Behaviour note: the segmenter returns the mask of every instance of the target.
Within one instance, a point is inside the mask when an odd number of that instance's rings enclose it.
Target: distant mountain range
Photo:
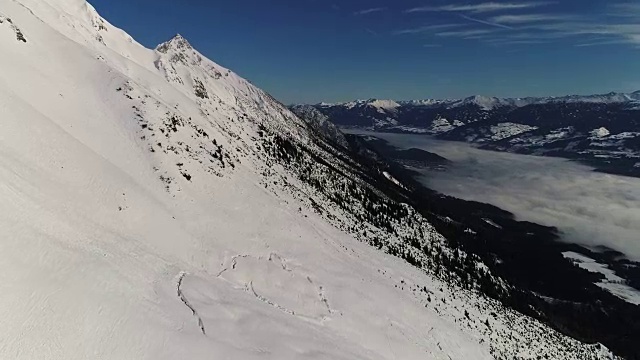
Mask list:
[[[476,105],[485,110],[491,110],[500,107],[510,106],[513,107],[521,107],[536,104],[559,103],[634,103],[640,106],[640,90],[635,92],[629,93],[610,92],[606,94],[586,95],[572,95],[557,97],[535,97],[513,98],[503,98],[478,95],[471,96],[463,99],[430,99],[401,101],[374,99],[362,100],[340,103],[321,103],[316,105],[320,107],[331,107],[340,106],[349,108],[366,107],[374,108],[382,110],[393,110],[403,106],[447,107],[452,108],[470,105]]]
[[[338,126],[364,128],[376,131],[434,135],[442,139],[475,143],[487,149],[537,155],[555,156],[578,160],[591,164],[602,171],[640,177],[640,102],[640,90],[632,93],[611,93],[599,95],[527,98],[503,98],[474,96],[463,99],[394,101],[370,99],[336,104],[321,103],[311,106]]]

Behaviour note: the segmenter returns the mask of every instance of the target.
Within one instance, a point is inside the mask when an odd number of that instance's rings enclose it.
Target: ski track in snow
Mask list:
[[[195,308],[191,305],[183,293],[181,288],[184,279],[187,274],[183,272],[179,276],[177,284],[177,294],[179,298],[184,304],[192,313],[197,320],[199,328],[203,335],[206,335],[206,332],[203,320],[199,315]]]

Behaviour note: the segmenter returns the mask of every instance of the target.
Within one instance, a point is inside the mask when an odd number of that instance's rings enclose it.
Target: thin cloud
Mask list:
[[[628,43],[626,41],[622,40],[605,40],[603,41],[597,41],[585,43],[580,43],[575,45],[575,47],[590,47],[599,46],[612,45]]]
[[[446,26],[442,28],[421,27],[396,31],[395,34],[432,34],[438,36],[458,36],[481,41],[489,39],[496,39],[493,44],[515,45],[524,44],[544,43],[556,41],[569,42],[574,46],[583,47],[602,45],[626,44],[640,49],[640,3],[628,0],[624,0],[603,5],[602,11],[596,14],[578,9],[571,13],[542,13],[531,11],[525,12],[521,10],[530,10],[557,3],[559,1],[521,1],[513,0],[508,2],[491,1],[475,4],[452,4],[437,6],[425,6],[404,10],[408,13],[419,12],[448,12],[454,14],[467,21],[509,31],[497,32],[491,36],[472,27],[470,23],[465,25],[471,29],[458,28]]]
[[[354,12],[354,15],[365,15],[380,12],[386,11],[388,9],[385,7],[379,7],[375,8],[370,8],[361,10]]]
[[[521,14],[517,15],[501,15],[490,18],[493,23],[508,24],[522,24],[540,22],[562,21],[566,21],[578,19],[578,17],[574,15],[563,15],[541,14]]]
[[[521,39],[495,38],[484,40],[484,42],[497,45],[525,45],[546,44],[550,42],[548,40],[532,39]]]
[[[569,36],[608,36],[621,41],[621,43],[640,45],[640,24],[636,23],[607,24],[603,23],[576,22],[574,23],[560,23],[533,25],[528,28]]]
[[[541,44],[545,44],[549,43],[548,41],[540,40],[508,40],[503,42],[503,44],[508,45],[530,45]]]
[[[568,21],[564,18],[556,21],[535,21],[525,22],[526,18],[505,18],[501,19],[497,17],[491,18],[492,22],[499,20],[513,21],[511,23],[519,22],[518,27],[507,33],[502,34],[505,38],[514,39],[527,39],[548,40],[555,39],[560,40],[574,38],[575,44],[586,46],[593,43],[601,44],[629,44],[635,46],[640,46],[640,23],[635,22],[623,23],[607,23],[606,21],[611,19],[589,19],[576,16],[575,19],[581,19],[578,21]],[[596,41],[591,40],[594,38],[601,38]],[[528,17],[530,21],[534,17]]]
[[[631,34],[633,35],[628,35],[626,36],[627,42],[628,43],[636,45],[637,48],[640,47],[640,34]]]
[[[400,30],[394,32],[393,34],[397,35],[414,34],[428,33],[432,32],[455,28],[466,26],[465,24],[455,24],[442,24],[428,25],[419,27]]]
[[[464,15],[460,15],[461,17],[470,21],[471,21],[486,25],[497,27],[508,29],[513,29],[513,27],[501,24],[495,22],[487,21],[480,19],[479,19]]]
[[[464,36],[463,39],[468,40],[478,40],[483,41],[494,38],[496,34],[493,32],[489,32],[485,33],[477,35],[472,35]]]
[[[494,33],[496,31],[492,30],[481,29],[479,30],[454,31],[440,32],[435,34],[436,36],[445,37],[455,37],[468,38],[473,37],[490,34]]]
[[[506,38],[511,39],[521,39],[525,40],[530,39],[535,39],[554,40],[565,39],[573,35],[570,34],[560,33],[543,32],[545,33],[537,32],[521,32],[509,34]]]
[[[370,34],[374,36],[378,36],[379,34],[375,31],[369,28],[364,28],[365,31]]]
[[[477,13],[494,12],[510,10],[516,10],[534,8],[552,4],[553,2],[546,1],[544,2],[514,2],[510,3],[488,2],[476,4],[457,5],[429,6],[417,7],[405,10],[406,13],[427,12],[466,12]]]
[[[609,6],[610,10],[608,15],[612,16],[621,17],[640,17],[640,3],[618,3],[616,4],[610,4]]]

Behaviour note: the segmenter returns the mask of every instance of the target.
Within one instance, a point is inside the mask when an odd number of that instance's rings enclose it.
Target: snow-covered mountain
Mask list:
[[[491,110],[502,107],[523,107],[529,105],[537,105],[555,103],[587,103],[603,104],[626,103],[637,103],[640,99],[640,91],[632,93],[620,93],[612,92],[607,94],[591,95],[574,95],[558,97],[538,97],[516,98],[503,98],[479,96],[473,96],[453,103],[450,105],[454,107],[472,104],[480,107],[485,110]]]
[[[390,173],[378,173],[339,151],[317,131],[267,94],[229,70],[205,58],[180,36],[149,50],[106,21],[84,0],[7,0],[0,3],[0,197],[0,272],[1,358],[12,359],[412,359],[470,359],[513,358],[607,359],[613,356],[604,346],[578,342],[481,294],[480,285],[507,292],[509,285],[493,274],[479,258],[456,249],[415,208],[385,193],[406,191]],[[382,101],[373,110],[392,114],[397,106]]]
[[[625,103],[594,103],[552,103],[541,105],[532,105],[509,111],[498,111],[485,119],[464,125],[439,134],[440,138],[449,140],[473,142],[489,149],[538,155],[556,156],[588,162],[602,171],[640,177],[640,120],[638,111]]]
[[[310,105],[296,105],[291,107],[291,111],[304,120],[316,131],[325,138],[344,148],[348,148],[349,146],[348,142],[343,134],[336,125],[329,121],[329,118],[314,107]]]
[[[503,98],[478,95],[471,96],[463,99],[433,99],[405,100],[401,101],[374,99],[364,100],[358,100],[350,102],[340,103],[320,103],[315,105],[320,108],[343,107],[347,108],[364,107],[368,107],[384,109],[393,109],[403,106],[412,106],[447,107],[452,108],[470,105],[475,105],[484,110],[491,110],[502,107],[521,107],[536,104],[559,103],[601,103],[605,104],[618,103],[635,103],[640,101],[640,90],[632,93],[623,93],[611,92],[606,94],[588,95],[572,95],[556,97],[536,97],[514,98]]]
[[[636,110],[640,108],[640,91],[630,93],[611,93],[599,95],[575,95],[559,97],[498,98],[477,95],[461,99],[445,99],[441,100],[433,99],[401,101],[371,99],[340,103],[320,103],[313,106],[324,114],[330,117],[332,121],[341,126],[368,127],[374,129],[395,130],[407,132],[438,134],[469,123],[488,118],[493,113],[503,114],[523,108],[579,104],[587,106],[606,105],[616,105],[628,110]],[[442,126],[443,119],[447,121],[447,127]]]
[[[638,117],[640,106],[640,91],[632,93],[611,93],[602,95],[535,98],[503,98],[475,96],[460,100],[424,100],[400,102],[393,112],[371,111],[372,107],[366,102],[359,106],[318,104],[316,108],[339,126],[363,128],[371,130],[436,135],[444,139],[477,143],[491,149],[531,154],[558,156],[586,161],[605,171],[640,177],[640,124]],[[594,138],[591,133],[600,129],[607,130],[608,134]]]

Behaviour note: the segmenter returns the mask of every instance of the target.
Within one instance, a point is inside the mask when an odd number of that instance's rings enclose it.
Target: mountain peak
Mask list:
[[[186,38],[179,34],[176,34],[172,39],[157,46],[155,50],[159,53],[166,55],[170,63],[181,63],[185,65],[197,65],[202,63],[203,57],[191,45]]]
[[[176,34],[172,39],[157,46],[156,51],[166,54],[170,49],[181,50],[193,50],[193,48],[186,38],[185,38],[180,34]]]
[[[501,100],[495,97],[484,96],[480,95],[475,95],[466,98],[457,104],[460,105],[473,104],[478,106],[486,110],[490,110],[498,106],[501,102]]]
[[[394,109],[400,106],[398,103],[392,100],[376,99],[369,99],[368,101],[368,105],[374,107],[381,109],[385,109],[389,110]]]

